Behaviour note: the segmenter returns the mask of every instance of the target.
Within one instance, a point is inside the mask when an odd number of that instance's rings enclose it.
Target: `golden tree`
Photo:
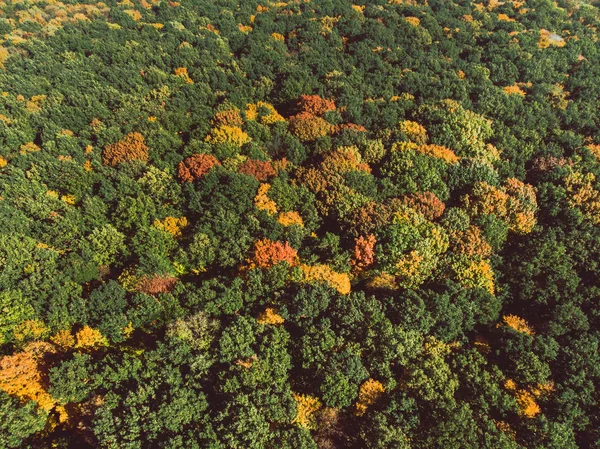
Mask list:
[[[292,393],[292,395],[297,404],[297,410],[296,415],[292,421],[292,423],[308,429],[315,429],[316,427],[315,415],[321,407],[321,402],[317,398],[307,395]]]
[[[217,144],[228,143],[238,147],[241,147],[252,140],[247,133],[243,131],[241,127],[237,126],[220,125],[217,127],[212,129],[210,134],[205,139],[206,142],[213,144]]]
[[[77,332],[75,336],[76,340],[75,348],[95,349],[101,346],[106,346],[108,343],[104,337],[99,330],[90,327],[86,325],[81,329]]]
[[[289,123],[290,132],[303,141],[305,142],[309,141],[313,141],[321,137],[333,134],[335,131],[335,126],[318,116],[313,115],[307,112],[301,112],[301,113],[290,118]]]
[[[277,206],[275,202],[269,198],[267,194],[271,187],[270,184],[262,183],[259,187],[256,197],[254,199],[254,204],[257,209],[267,211],[270,215],[274,215],[277,211]]]
[[[320,264],[312,266],[304,265],[299,265],[304,277],[302,281],[309,283],[318,283],[323,282],[335,289],[341,294],[349,294],[351,290],[351,285],[349,276],[344,273],[337,273],[328,266],[323,264]]]
[[[149,149],[145,144],[144,136],[137,132],[133,132],[128,134],[119,141],[106,147],[103,153],[103,161],[105,165],[116,166],[123,162],[135,160],[147,161]]]
[[[285,322],[284,318],[279,315],[274,309],[269,307],[265,309],[265,311],[260,314],[257,320],[260,324],[264,324],[275,325],[282,324]]]
[[[367,408],[376,402],[381,396],[384,393],[385,389],[381,382],[369,378],[369,379],[362,384],[359,390],[359,394],[356,406],[355,414],[358,416],[362,416],[366,412]]]
[[[186,217],[177,217],[168,216],[162,221],[156,219],[153,224],[156,227],[176,237],[181,237],[182,233],[181,230],[187,226],[188,222]]]
[[[45,385],[46,381],[41,365],[43,357],[47,354],[56,352],[54,346],[49,343],[41,342],[35,342],[26,346],[23,351],[13,355],[5,356],[0,359],[0,389],[4,391],[8,394],[23,399],[29,399],[37,402],[44,411],[48,412],[55,406],[56,402],[46,390]]]
[[[509,327],[518,332],[524,333],[528,335],[533,336],[534,332],[526,320],[515,315],[504,315],[503,318],[504,323]]]
[[[304,224],[303,220],[299,213],[295,211],[290,211],[288,212],[281,212],[278,217],[277,221],[284,226],[288,226],[295,225],[299,226],[303,228]]]
[[[406,135],[410,141],[420,145],[426,144],[428,139],[427,133],[425,128],[417,122],[408,120],[404,120],[398,124],[400,131]]]

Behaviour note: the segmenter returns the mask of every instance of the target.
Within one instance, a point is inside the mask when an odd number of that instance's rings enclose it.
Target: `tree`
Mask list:
[[[149,149],[145,144],[145,139],[139,132],[134,132],[128,134],[119,141],[106,147],[103,154],[103,161],[105,165],[116,166],[124,162],[136,160],[143,161],[147,161],[149,157]]]
[[[209,171],[213,166],[221,164],[214,156],[207,154],[194,154],[183,161],[179,163],[178,172],[179,179],[183,182],[192,182],[199,179]]]

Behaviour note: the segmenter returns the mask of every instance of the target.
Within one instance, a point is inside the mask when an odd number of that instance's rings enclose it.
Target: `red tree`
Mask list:
[[[367,237],[361,236],[355,239],[355,243],[354,256],[352,261],[352,265],[358,270],[362,270],[366,268],[374,263],[374,247],[376,242],[376,238],[373,234],[369,234]]]
[[[297,265],[298,261],[297,251],[291,247],[288,242],[282,243],[278,241],[272,241],[268,239],[261,239],[255,243],[254,257],[253,261],[255,265],[261,268],[269,268],[282,261],[286,261],[292,266]]]
[[[329,111],[334,111],[336,108],[334,101],[324,99],[317,95],[301,95],[298,101],[298,105],[302,111],[312,115],[319,116]]]
[[[275,169],[271,161],[263,161],[248,159],[239,167],[239,172],[245,174],[253,176],[256,179],[260,181],[266,181],[270,177],[274,176],[277,174]]]
[[[180,163],[178,169],[178,173],[179,179],[183,182],[192,182],[200,178],[210,171],[211,168],[216,165],[220,165],[219,161],[214,156],[206,154],[195,154],[190,156]]]
[[[420,212],[429,220],[433,220],[439,218],[444,213],[445,205],[433,192],[423,192],[421,193],[412,194],[403,198],[402,202],[408,206]]]
[[[152,295],[156,295],[160,293],[167,293],[171,291],[177,282],[178,278],[166,275],[155,275],[153,276],[143,276],[140,280],[137,286],[137,290],[144,293]]]

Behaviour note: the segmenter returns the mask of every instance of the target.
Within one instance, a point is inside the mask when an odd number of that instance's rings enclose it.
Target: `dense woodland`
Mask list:
[[[0,448],[417,449],[600,449],[600,74],[599,13],[595,6],[577,1],[357,0],[291,0],[283,2],[260,0],[110,0],[100,3],[65,0],[0,0]]]

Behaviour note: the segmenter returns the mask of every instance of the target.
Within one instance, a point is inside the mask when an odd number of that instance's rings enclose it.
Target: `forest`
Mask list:
[[[593,3],[574,0],[284,0],[0,0],[0,448],[242,449],[600,449],[600,12]]]

